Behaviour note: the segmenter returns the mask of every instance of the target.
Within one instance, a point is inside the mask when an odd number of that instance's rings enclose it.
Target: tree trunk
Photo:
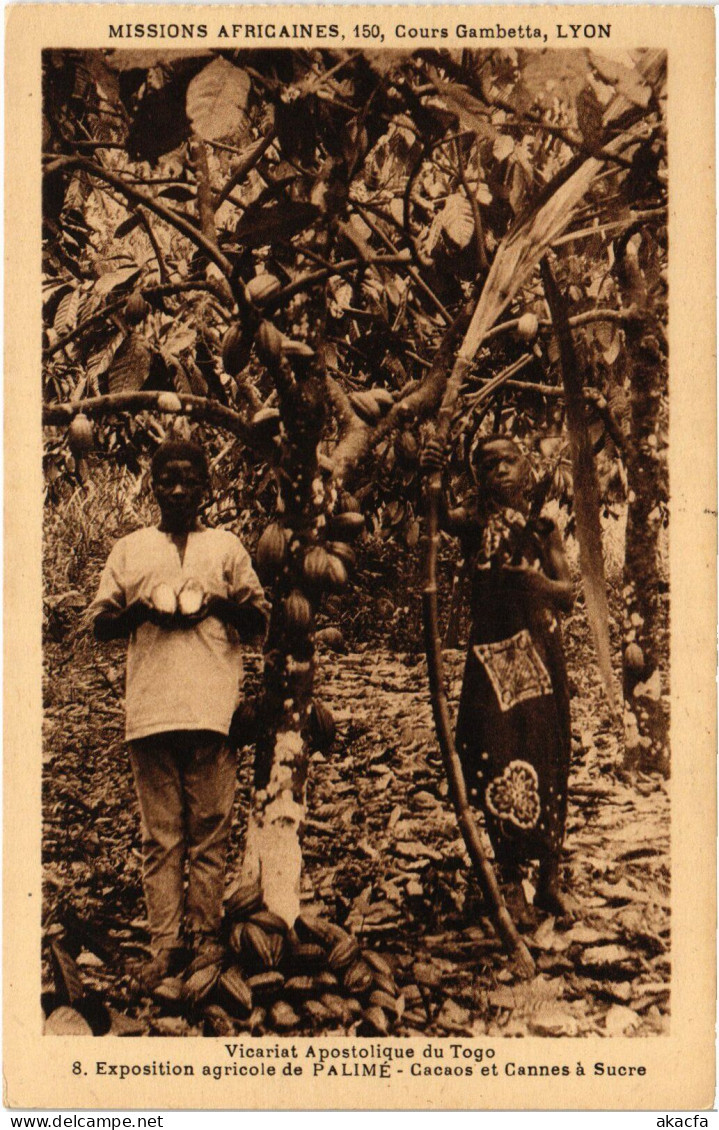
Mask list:
[[[305,795],[308,761],[306,738],[314,677],[313,613],[321,594],[321,586],[309,584],[304,564],[307,551],[317,544],[324,526],[321,516],[326,504],[324,485],[318,473],[317,450],[324,418],[325,382],[311,358],[294,358],[294,371],[284,355],[276,330],[272,326],[265,336],[262,357],[277,386],[284,435],[277,464],[279,491],[278,509],[284,528],[287,548],[272,577],[272,614],[265,651],[264,692],[260,712],[260,736],[256,748],[254,785],[242,871],[244,881],[260,880],[265,906],[292,925],[299,913],[302,864],[301,842],[305,815]]]
[[[629,322],[626,330],[627,352],[630,365],[630,432],[625,447],[628,493],[628,505],[624,573],[623,674],[625,750],[626,767],[668,771],[668,711],[661,679],[662,641],[666,639],[666,606],[663,598],[666,587],[660,571],[660,536],[663,520],[661,501],[667,498],[662,415],[666,382],[666,360],[656,332],[657,319],[650,310],[650,302],[635,245],[625,248],[620,276],[625,296],[637,311],[637,317]]]

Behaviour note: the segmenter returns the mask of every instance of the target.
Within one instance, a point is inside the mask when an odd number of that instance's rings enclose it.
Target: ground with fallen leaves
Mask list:
[[[356,935],[362,946],[388,957],[402,996],[402,1014],[392,1032],[397,1035],[524,1036],[654,1036],[669,1031],[670,938],[669,801],[666,782],[660,775],[622,773],[620,737],[602,696],[580,610],[566,625],[567,652],[573,683],[573,755],[565,866],[582,911],[574,924],[538,914],[523,934],[538,969],[531,982],[517,979],[484,913],[451,805],[433,729],[423,656],[368,647],[343,655],[320,651],[317,694],[330,706],[338,725],[338,738],[330,754],[313,754],[310,779],[303,900],[309,913],[325,915]],[[207,1029],[131,996],[127,966],[147,952],[139,857],[139,823],[122,735],[122,647],[98,647],[85,633],[47,643],[44,812],[44,924],[47,939],[58,938],[71,950],[91,999],[105,1003],[111,1033],[197,1035]],[[231,871],[241,855],[251,775],[251,750],[241,752],[236,818],[231,847]],[[464,660],[462,651],[447,651],[445,663],[450,699],[457,702]],[[44,965],[46,995],[54,988],[50,962]],[[249,656],[249,679],[258,679],[259,659]],[[308,1023],[293,1034],[324,1030]],[[524,887],[532,894],[530,873]]]

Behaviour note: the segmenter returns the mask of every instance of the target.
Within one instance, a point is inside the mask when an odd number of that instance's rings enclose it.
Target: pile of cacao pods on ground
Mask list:
[[[361,950],[355,938],[326,919],[301,915],[290,929],[280,917],[263,908],[259,885],[236,885],[227,893],[222,941],[215,945],[206,945],[180,978],[165,978],[153,992],[153,1000],[166,1012],[183,1014],[193,1022],[203,1021],[208,1035],[230,1035],[241,1029],[257,1033],[299,1031],[334,1027],[351,1028],[361,1036],[387,1035],[402,1013],[404,1003],[395,983],[391,965],[381,955]]]

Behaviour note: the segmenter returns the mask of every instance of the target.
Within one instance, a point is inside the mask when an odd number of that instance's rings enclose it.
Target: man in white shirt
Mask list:
[[[201,446],[175,439],[159,446],[152,461],[152,484],[162,517],[158,527],[143,528],[119,540],[109,555],[91,611],[97,640],[128,639],[126,690],[126,736],[142,820],[143,877],[153,958],[140,970],[139,983],[146,992],[182,966],[183,927],[196,950],[216,938],[221,921],[226,857],[235,791],[235,759],[227,738],[231,719],[240,699],[242,680],[241,641],[255,638],[265,631],[269,608],[245,548],[231,532],[201,527],[196,515],[209,484],[208,462]],[[178,594],[194,590],[196,610],[183,613]],[[176,611],[158,611],[157,606],[175,598]],[[188,866],[187,890],[183,880],[185,860]],[[156,599],[161,584],[166,601]]]

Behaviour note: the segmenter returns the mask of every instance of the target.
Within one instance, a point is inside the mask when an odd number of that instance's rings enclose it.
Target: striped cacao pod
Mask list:
[[[360,959],[357,960],[347,968],[343,976],[343,982],[344,986],[348,992],[360,994],[371,988],[372,984],[372,972],[365,962]]]
[[[328,583],[333,590],[339,591],[346,585],[348,578],[347,570],[342,560],[333,554],[327,554],[327,579]]]
[[[260,538],[257,546],[256,557],[258,572],[261,578],[269,580],[273,579],[281,569],[285,561],[287,553],[287,536],[285,531],[278,523],[270,523],[266,528]]]
[[[312,613],[310,603],[300,591],[295,589],[290,594],[284,601],[285,620],[289,629],[298,634],[309,631],[312,621]]]
[[[218,986],[224,998],[228,1009],[231,1015],[246,1016],[252,1012],[253,1005],[252,992],[250,987],[243,977],[239,967],[233,966],[220,975]]]
[[[303,573],[309,585],[318,590],[324,588],[328,581],[328,567],[329,563],[327,551],[321,546],[314,546],[306,552],[303,561]]]
[[[229,327],[222,338],[221,352],[223,367],[229,376],[236,377],[245,368],[249,361],[253,344],[254,336],[252,331],[238,324]]]
[[[247,917],[254,911],[259,909],[262,904],[262,891],[259,882],[247,883],[237,882],[227,892],[225,898],[225,913],[233,922],[241,917]]]
[[[358,959],[360,951],[357,943],[354,938],[347,935],[342,939],[337,941],[330,952],[328,958],[328,963],[331,969],[336,972],[347,968]]]
[[[284,985],[285,979],[283,975],[276,971],[267,971],[248,978],[247,983],[252,992],[253,1000],[264,1001],[272,1000],[278,996]]]

